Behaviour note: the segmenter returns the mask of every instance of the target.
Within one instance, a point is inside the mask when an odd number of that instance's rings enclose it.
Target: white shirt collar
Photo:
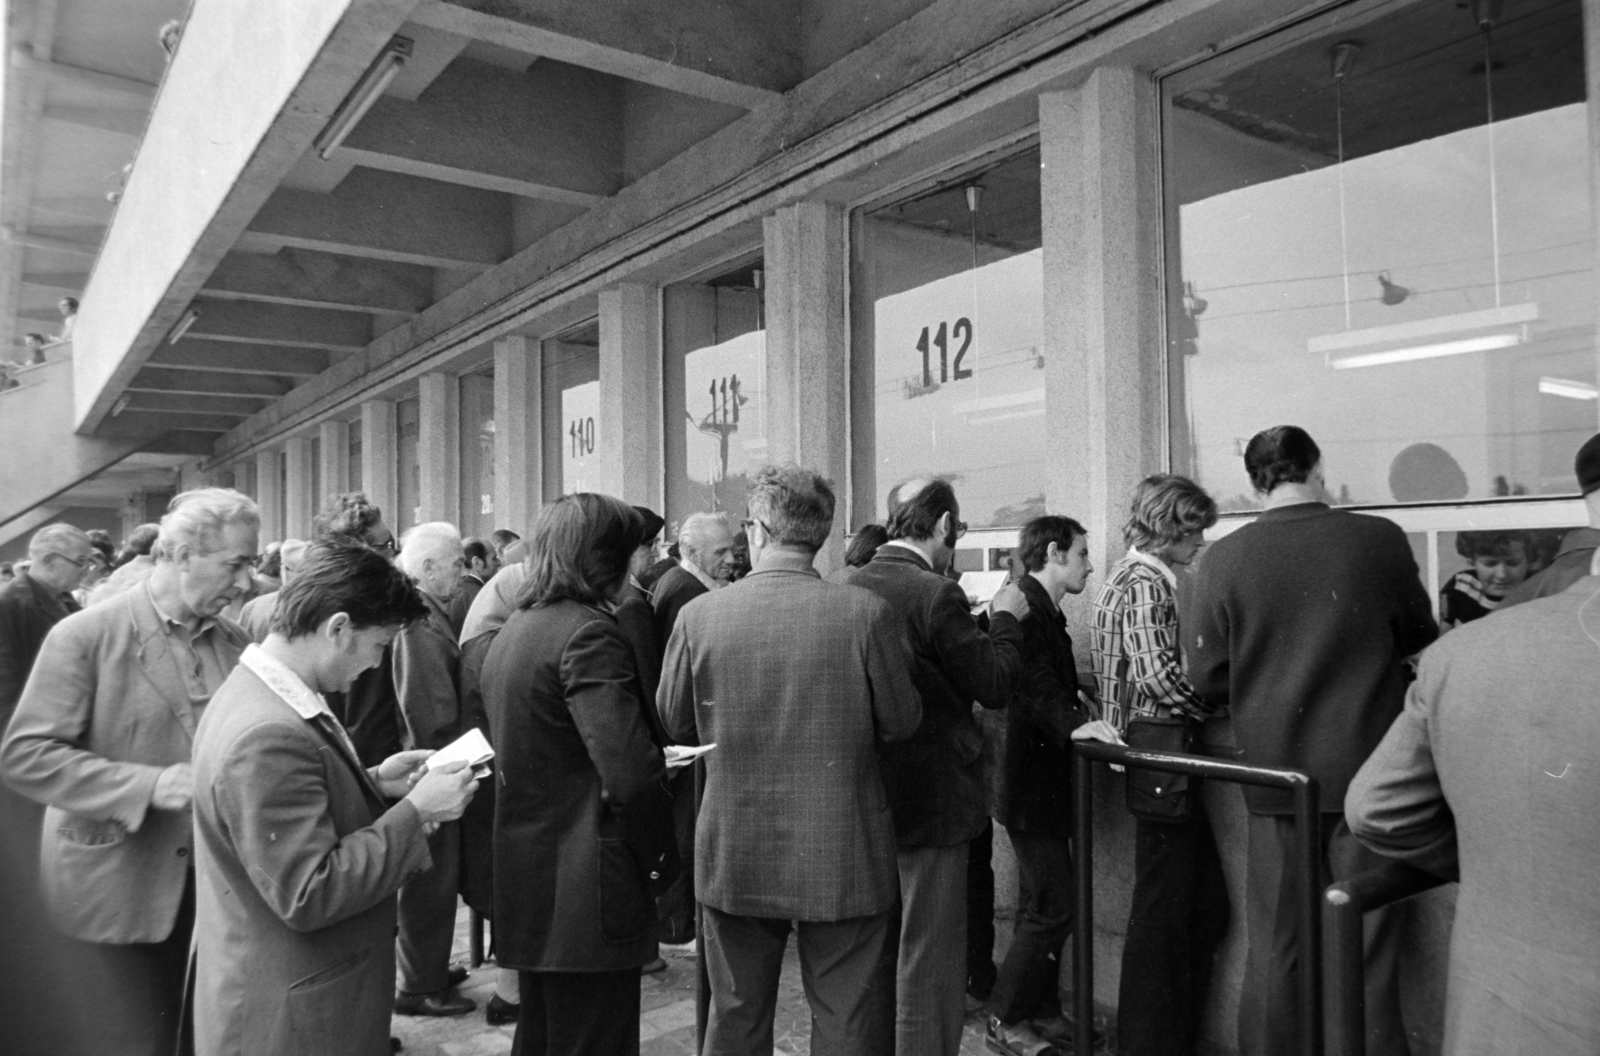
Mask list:
[[[244,650],[239,662],[253,672],[303,718],[309,721],[320,715],[334,716],[323,697],[309,688],[290,668],[255,644],[251,644]]]
[[[681,558],[679,562],[680,566],[689,572],[709,590],[715,590],[725,585],[710,577],[698,566],[686,558]]]
[[[1177,588],[1177,581],[1175,572],[1160,558],[1142,551],[1136,547],[1130,546],[1128,556],[1132,559],[1154,568],[1162,574],[1175,592]]]
[[[892,546],[899,547],[910,552],[920,559],[923,564],[931,569],[931,562],[927,554],[917,547],[907,542],[897,539],[886,541],[880,548]]]

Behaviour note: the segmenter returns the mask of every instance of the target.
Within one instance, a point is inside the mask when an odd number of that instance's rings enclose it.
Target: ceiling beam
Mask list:
[[[296,383],[291,377],[235,373],[207,373],[199,370],[175,369],[147,366],[136,375],[126,392],[157,393],[203,396],[233,396],[272,401],[288,393]]]
[[[199,316],[177,345],[191,339],[354,352],[363,349],[372,339],[372,319],[369,314],[274,304],[224,300],[197,300],[193,305]]]
[[[412,315],[433,303],[433,273],[430,268],[384,261],[353,258],[309,250],[287,248],[271,255],[232,253],[209,275],[201,292],[208,300],[235,299],[296,306],[340,309],[374,313]]]
[[[147,109],[155,97],[155,85],[78,66],[35,58],[31,48],[19,47],[12,49],[12,66],[32,77],[94,92],[111,103]]]
[[[314,349],[275,347],[228,342],[209,341],[186,337],[176,344],[163,343],[148,359],[149,366],[180,370],[284,376],[304,380],[322,373],[329,367],[332,358],[328,352]]]
[[[52,198],[35,196],[29,204],[29,211],[34,217],[47,218],[45,223],[89,224],[104,227],[110,222],[115,209],[114,204],[102,197],[58,197]]]
[[[797,20],[772,17],[772,4],[754,0],[715,3],[699,0],[662,4],[649,0],[615,0],[609,3],[554,3],[544,0],[423,0],[411,14],[411,22],[714,101],[752,109],[768,103],[801,81]]]
[[[72,254],[92,258],[99,253],[99,245],[91,244],[23,231],[8,225],[0,229],[0,236],[6,241],[19,246],[55,252]]]
[[[248,235],[268,237],[281,245],[332,253],[434,267],[485,270],[510,256],[511,205],[506,195],[401,174],[357,168],[330,195],[282,188],[274,191],[249,225]]]
[[[559,62],[534,62],[525,73],[469,59],[457,59],[414,102],[385,98],[378,101],[334,156],[346,155],[357,164],[517,195],[589,207],[615,193],[622,186],[623,81],[595,71]]]
[[[97,430],[96,436],[114,437],[118,434],[111,422],[125,426],[132,432],[156,433],[164,429],[180,429],[224,433],[236,426],[240,420],[236,415],[142,410],[129,405],[119,414],[112,417],[104,429]]]
[[[184,415],[225,415],[243,419],[260,410],[269,400],[264,398],[185,394],[155,393],[132,390],[127,390],[129,402],[123,413],[135,411]]]
[[[87,273],[71,272],[29,272],[22,275],[22,284],[74,294],[80,293],[87,283],[88,277]]]
[[[146,115],[138,111],[119,108],[46,104],[43,113],[45,119],[75,128],[90,128],[137,140],[142,134]]]

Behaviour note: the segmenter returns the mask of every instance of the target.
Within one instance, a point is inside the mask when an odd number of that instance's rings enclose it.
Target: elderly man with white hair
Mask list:
[[[392,676],[404,726],[404,748],[438,750],[463,733],[460,700],[460,651],[449,608],[465,567],[462,537],[454,524],[433,521],[410,528],[401,538],[397,564],[415,582],[429,611],[427,617],[409,625],[393,640]],[[397,951],[399,981],[393,1009],[407,1015],[448,1016],[470,1012],[477,1004],[452,987],[449,959],[453,944],[460,857],[459,821],[442,824],[428,839],[433,866],[407,883],[400,891]]]
[[[49,918],[60,932],[74,973],[79,1007],[92,1011],[83,1025],[96,1036],[84,1050],[167,1056],[174,1050],[181,1032],[183,986],[194,913],[191,743],[198,722],[212,695],[233,670],[247,641],[242,631],[219,614],[251,585],[251,565],[257,551],[259,516],[255,502],[234,490],[213,488],[185,492],[174,499],[160,524],[152,573],[142,584],[58,623],[47,636],[0,749],[0,773],[13,789],[47,807],[40,850],[43,893]]]

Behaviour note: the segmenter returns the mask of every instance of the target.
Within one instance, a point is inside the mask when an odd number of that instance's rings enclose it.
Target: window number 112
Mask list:
[[[951,326],[944,322],[940,323],[930,342],[930,327],[924,327],[916,346],[922,357],[922,375],[924,387],[930,387],[935,383],[930,356],[933,347],[937,347],[939,360],[938,383],[951,382],[951,364],[949,360],[949,339],[954,338],[961,341],[960,348],[956,351],[953,366],[953,380],[957,381],[970,378],[973,372],[971,368],[964,368],[962,364],[972,342],[973,328],[969,319],[961,317]]]

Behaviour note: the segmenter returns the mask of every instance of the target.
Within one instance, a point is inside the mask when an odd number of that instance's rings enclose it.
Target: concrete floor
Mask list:
[[[510,1052],[515,1026],[492,1027],[487,1024],[482,1010],[492,995],[496,970],[491,963],[473,971],[461,991],[479,1003],[479,1010],[447,1019],[394,1015],[392,1032],[403,1041],[405,1056],[488,1056]],[[668,953],[666,971],[643,977],[640,1022],[641,1056],[692,1056],[695,1052],[695,959]],[[775,1035],[774,1056],[809,1056],[809,1012],[803,992],[795,947],[791,941],[781,981]],[[961,1050],[962,1056],[986,1056],[981,1012],[968,1015]],[[468,956],[468,914],[464,907],[458,913],[454,962],[466,964]],[[1009,928],[1002,922],[998,944],[1001,950],[1009,940]]]

